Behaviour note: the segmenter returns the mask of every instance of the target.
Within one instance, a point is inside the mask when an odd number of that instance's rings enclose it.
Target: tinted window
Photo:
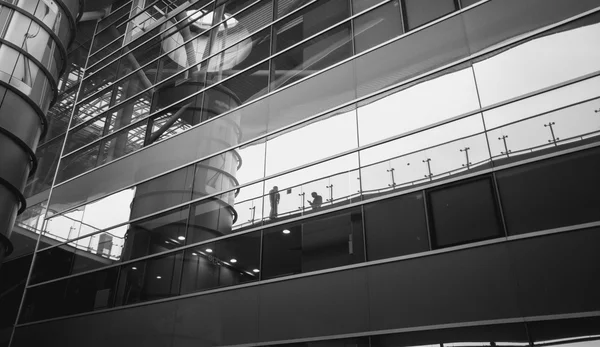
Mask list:
[[[179,287],[183,252],[181,252],[161,257],[154,258],[129,264],[122,266],[119,281],[116,300],[116,306],[161,299],[178,295],[179,291]]]
[[[497,175],[499,189],[508,230],[509,234],[519,234],[600,220],[600,181],[597,176],[600,171],[600,150],[597,149],[564,156],[531,164],[500,172]]]
[[[434,20],[455,10],[454,0],[405,0],[406,15],[409,30],[417,27]]]
[[[182,293],[186,293],[214,288],[239,284],[258,280],[260,273],[260,232],[247,234],[192,248],[186,251],[184,262],[182,285]]]
[[[433,246],[439,248],[501,236],[502,230],[492,184],[489,177],[468,182],[447,186],[433,190],[428,193]]]
[[[399,1],[393,1],[372,11],[370,11],[354,20],[355,53],[359,53],[397,36],[403,33]]]
[[[125,243],[123,249],[123,260],[128,260],[167,251],[181,246],[185,244],[186,234],[186,226],[188,214],[188,207],[184,207],[176,210],[148,218],[130,225],[125,237]]]
[[[411,194],[366,205],[364,206],[367,249],[368,260],[375,260],[425,251],[429,250],[429,244],[423,198],[422,193]]]
[[[362,216],[359,208],[349,210],[322,216],[316,218],[279,226],[265,230],[263,238],[263,254],[262,275],[263,279],[312,271],[347,265],[364,261],[362,229]]]
[[[65,308],[64,314],[73,314],[87,312],[112,307],[119,267],[114,267],[109,269],[91,273],[76,277],[72,277],[68,281],[66,293]]]

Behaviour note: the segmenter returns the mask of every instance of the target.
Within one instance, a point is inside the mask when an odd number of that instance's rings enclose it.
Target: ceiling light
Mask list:
[[[290,234],[291,233],[290,230],[286,229],[284,231],[283,229],[283,234]]]
[[[192,255],[197,256],[198,254],[194,252],[193,254],[192,252]]]
[[[186,239],[185,238],[184,236],[180,236],[179,235],[178,240],[182,241]]]
[[[157,279],[161,279],[163,277],[159,276],[156,276]]]
[[[254,269],[253,272],[255,273],[259,273],[260,272],[259,269]]]
[[[211,253],[214,251],[210,248],[208,248],[207,247],[206,252]]]
[[[238,261],[235,259],[231,259],[230,261],[231,263],[235,263]]]
[[[137,267],[133,266],[135,267],[130,268],[133,270],[137,270]]]

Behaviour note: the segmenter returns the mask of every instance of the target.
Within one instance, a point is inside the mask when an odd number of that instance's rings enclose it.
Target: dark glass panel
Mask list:
[[[27,289],[25,294],[25,298],[20,318],[20,323],[24,323],[57,317],[64,315],[66,311],[66,292],[68,280],[62,280]]]
[[[68,134],[67,140],[65,146],[64,153],[68,154],[69,153],[100,138],[103,134],[105,126],[106,120],[106,116],[102,116],[97,118],[82,125],[75,129],[71,129]]]
[[[297,347],[369,347],[369,337],[360,337],[358,338],[354,338],[340,339],[320,341],[313,341],[298,343],[293,343],[281,345],[272,345],[274,346]]]
[[[187,250],[185,254],[181,292],[186,293],[210,289],[217,287],[229,286],[258,280],[260,269],[260,231],[248,234],[242,235],[203,245]]]
[[[352,209],[321,216],[315,218],[287,224],[264,230],[263,251],[262,278],[265,279],[319,270],[364,262],[364,253],[362,217],[359,207]]]
[[[0,307],[2,307],[2,314],[0,314],[0,329],[12,327],[16,319],[23,294],[33,255],[31,254],[14,260],[2,263],[0,273]]]
[[[93,311],[112,307],[114,298],[117,279],[119,268],[114,266],[113,268],[108,269],[70,278],[67,285],[65,305],[63,314],[67,315]]]
[[[434,20],[455,10],[456,9],[454,0],[405,0],[406,17],[408,21],[408,31]]]
[[[126,305],[141,302],[161,299],[179,295],[179,285],[180,281],[183,252],[179,252],[165,256],[145,260],[121,266],[121,272],[118,285],[115,306]]]
[[[366,13],[360,16],[354,20],[355,53],[357,54],[388,40],[400,35],[403,31],[399,1],[395,0]]]
[[[429,205],[431,213],[430,217],[432,230],[432,244],[434,248],[440,248],[502,236],[503,232],[498,214],[498,210],[492,182],[488,177],[467,182],[463,182],[435,189],[428,192]]]
[[[323,1],[318,1],[308,6],[279,22],[274,26],[275,38],[275,49],[274,53],[282,50],[300,41],[332,26],[344,20],[350,15],[349,0],[327,0]]]
[[[328,67],[352,55],[352,48],[351,27],[350,23],[345,23],[278,56],[272,60],[272,90],[276,89],[310,75]]]
[[[33,284],[49,280],[66,276],[70,274],[73,264],[74,256],[74,250],[70,250],[66,245],[45,250],[37,253],[34,263],[30,280],[30,284]]]
[[[502,171],[497,174],[498,184],[501,199],[509,234],[514,235],[596,221],[600,220],[600,181],[597,176],[600,169],[600,149],[595,149],[563,156]]]
[[[423,194],[419,192],[373,203],[364,206],[367,252],[367,260],[375,260],[421,252],[429,250],[429,244],[427,226],[423,198]]]
[[[185,242],[186,235],[185,233],[189,207],[182,208],[160,214],[137,222],[131,223],[125,237],[125,242],[123,252],[123,260],[129,260],[139,258],[144,256],[164,252],[182,246]]]

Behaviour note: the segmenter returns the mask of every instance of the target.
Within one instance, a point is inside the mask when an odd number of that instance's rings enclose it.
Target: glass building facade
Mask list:
[[[68,48],[66,72],[56,85],[59,96],[47,115],[49,127],[36,152],[38,169],[25,186],[28,208],[18,217],[12,239],[16,250],[2,265],[0,307],[10,307],[0,338],[11,346],[53,345],[244,346],[307,344],[346,346],[471,346],[598,345],[600,338],[600,179],[600,0],[134,0],[112,2],[91,30]]]

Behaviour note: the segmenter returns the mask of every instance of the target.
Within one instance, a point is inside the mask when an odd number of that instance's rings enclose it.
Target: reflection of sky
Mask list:
[[[299,126],[271,138],[268,142],[266,163],[264,141],[239,149],[244,163],[236,175],[241,184],[263,177],[264,169],[270,175],[339,153],[357,147],[357,132],[362,146],[451,118],[479,108],[478,90],[484,105],[494,103],[592,72],[600,70],[600,49],[596,43],[600,41],[600,25],[596,24],[543,37],[503,52],[468,68],[442,75],[367,104],[356,111],[347,111]],[[595,95],[600,91],[600,78],[581,83],[487,112],[483,116],[479,114],[362,151],[360,159],[362,166],[376,164],[362,170],[362,190],[382,189],[392,183],[389,170],[393,168],[396,184],[422,179],[430,172],[424,160],[430,159],[431,171],[434,175],[461,168],[467,163],[464,149],[468,147],[469,161],[472,165],[489,159],[487,140],[483,135],[467,137],[482,132],[485,124],[489,129]],[[268,180],[264,185],[265,199],[264,215],[268,216],[270,210],[268,192],[276,184],[280,191],[279,214],[298,211],[302,203],[300,194],[311,200],[310,193],[314,191],[321,195],[325,204],[330,196],[329,185],[333,184],[333,199],[356,194],[359,189],[358,173],[350,171],[359,167],[357,154],[352,154]],[[557,137],[565,138],[600,129],[600,117],[592,111],[600,107],[599,101],[595,101],[552,113],[545,116],[492,130],[489,139],[493,155],[500,155],[504,148],[498,137],[508,135],[507,143],[513,151],[547,144],[551,134],[543,124],[553,121]],[[83,217],[89,224],[102,228],[128,219],[133,190],[129,190],[88,206],[84,212],[69,213],[75,219]],[[236,200],[239,223],[244,223],[251,219],[254,205],[255,220],[261,217],[263,184],[242,188]],[[65,237],[73,223],[69,221],[52,222],[50,232]],[[114,234],[123,235],[127,227],[122,227]],[[442,145],[441,144],[462,137],[468,138]],[[355,128],[357,115],[360,129]],[[325,177],[335,173],[341,173],[334,177]],[[475,87],[473,72],[478,83]],[[422,148],[438,146],[427,150]]]

